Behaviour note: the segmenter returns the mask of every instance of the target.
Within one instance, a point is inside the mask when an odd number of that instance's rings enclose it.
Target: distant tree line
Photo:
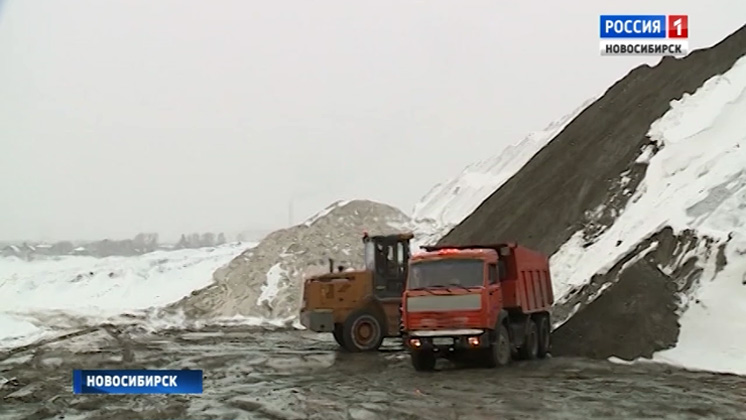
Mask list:
[[[50,244],[44,243],[8,245],[0,249],[0,256],[14,256],[26,259],[33,259],[38,256],[85,255],[97,257],[120,256],[134,256],[160,250],[195,248],[218,246],[226,243],[226,239],[223,233],[216,234],[210,233],[183,235],[176,245],[160,244],[158,233],[139,233],[133,239],[117,240],[104,239],[105,240],[82,243],[74,243],[70,241],[62,241]]]
[[[224,233],[220,233],[216,236],[214,233],[209,232],[203,233],[182,234],[180,239],[175,246],[176,249],[197,248],[219,246],[226,243],[226,238]]]

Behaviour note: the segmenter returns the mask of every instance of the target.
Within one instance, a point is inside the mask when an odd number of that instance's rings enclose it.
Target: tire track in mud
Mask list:
[[[458,369],[443,363],[436,372],[414,373],[406,354],[395,347],[373,354],[339,353],[331,338],[300,331],[268,331],[260,328],[232,327],[174,330],[146,333],[135,324],[120,325],[102,324],[12,351],[0,358],[0,376],[7,378],[0,388],[0,419],[92,419],[123,420],[165,418],[204,419],[479,419],[508,418],[535,419],[618,418],[746,418],[746,377],[697,372],[657,364],[619,365],[601,361],[559,357],[541,361],[515,363],[504,369]],[[73,395],[71,391],[71,371],[76,368],[103,369],[147,368],[152,369],[193,368],[205,370],[204,395]]]
[[[21,353],[50,344],[90,334],[97,331],[102,327],[99,326],[93,326],[58,336],[39,340],[39,341],[0,352],[0,363],[16,354]]]

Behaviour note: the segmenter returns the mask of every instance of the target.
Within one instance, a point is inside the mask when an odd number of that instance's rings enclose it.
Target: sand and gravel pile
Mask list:
[[[222,317],[247,316],[274,319],[289,319],[297,315],[301,298],[302,280],[309,275],[329,271],[328,259],[332,258],[336,265],[359,269],[362,265],[362,235],[365,230],[371,235],[394,233],[409,230],[409,217],[400,210],[388,205],[366,200],[336,202],[302,224],[271,233],[255,247],[247,250],[236,257],[226,266],[216,271],[214,275],[214,283],[173,304],[169,309],[183,310],[186,315],[192,317]]]

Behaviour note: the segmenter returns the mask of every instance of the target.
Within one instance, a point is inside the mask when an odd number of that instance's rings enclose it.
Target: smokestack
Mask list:
[[[334,272],[334,260],[330,258],[329,259],[329,272],[332,273]]]

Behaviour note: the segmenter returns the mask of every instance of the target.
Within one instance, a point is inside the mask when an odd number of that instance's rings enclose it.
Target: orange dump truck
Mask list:
[[[437,358],[477,362],[489,368],[507,364],[513,359],[544,358],[550,350],[550,310],[554,299],[548,257],[514,243],[489,245],[423,247],[424,252],[411,256],[402,306],[403,337],[415,370],[433,370]]]

